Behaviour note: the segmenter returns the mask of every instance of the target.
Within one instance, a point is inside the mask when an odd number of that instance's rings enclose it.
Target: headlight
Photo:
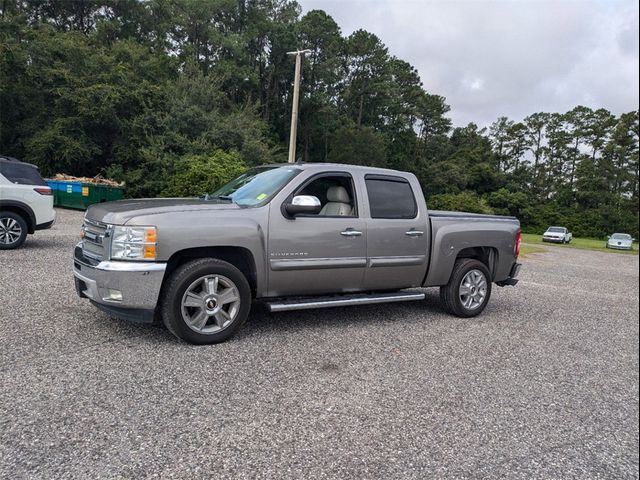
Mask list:
[[[157,234],[156,227],[150,226],[136,226],[132,227],[120,226],[114,226],[112,233],[111,250],[111,259],[134,260],[156,260],[156,246]]]

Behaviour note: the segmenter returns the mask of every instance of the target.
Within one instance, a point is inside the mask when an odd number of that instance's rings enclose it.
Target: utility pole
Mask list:
[[[296,57],[294,83],[293,101],[291,121],[290,138],[288,159],[288,163],[295,163],[298,115],[299,94],[301,71],[301,61],[303,56],[307,53],[311,53],[311,50],[300,50],[289,52],[287,52],[287,55],[295,55]]]

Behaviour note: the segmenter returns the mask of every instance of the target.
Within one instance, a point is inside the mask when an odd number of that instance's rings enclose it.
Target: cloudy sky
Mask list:
[[[390,53],[409,62],[417,68],[427,91],[445,96],[451,108],[450,115],[455,125],[464,125],[473,121],[484,127],[501,115],[519,120],[531,113],[539,111],[566,111],[579,104],[595,108],[603,107],[617,113],[638,109],[639,100],[638,0],[554,0],[550,1],[534,0],[438,0],[299,0],[305,12],[312,9],[323,9],[335,19],[345,36],[360,28],[376,33],[388,47]]]

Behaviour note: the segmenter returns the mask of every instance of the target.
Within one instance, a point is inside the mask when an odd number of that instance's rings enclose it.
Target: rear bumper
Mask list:
[[[36,223],[33,228],[34,231],[49,229],[55,222],[57,215],[56,211],[53,207],[53,199],[51,205],[46,208],[38,208],[35,213],[34,224],[36,219],[41,223]]]
[[[35,226],[35,230],[43,230],[51,228],[55,221],[55,217],[54,219],[48,222],[43,223]]]
[[[111,315],[128,320],[152,322],[166,267],[165,263],[136,262],[120,261],[102,261],[94,265],[83,256],[82,249],[78,244],[74,251],[74,258],[73,271],[77,293],[82,298],[88,298],[95,306]]]
[[[508,286],[514,286],[520,281],[517,278],[521,270],[522,264],[518,263],[514,263],[512,267],[508,278],[499,282],[496,282],[497,285],[501,287]]]

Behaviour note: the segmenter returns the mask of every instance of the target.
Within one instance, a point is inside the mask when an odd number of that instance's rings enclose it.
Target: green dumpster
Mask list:
[[[77,209],[84,209],[93,204],[122,199],[124,196],[124,187],[117,187],[95,183],[91,183],[48,179],[47,182],[52,189],[54,194],[54,206]]]
[[[83,195],[86,200],[85,205],[87,207],[92,204],[105,202],[119,200],[124,197],[124,188],[98,184],[89,184],[85,183],[83,186]]]

